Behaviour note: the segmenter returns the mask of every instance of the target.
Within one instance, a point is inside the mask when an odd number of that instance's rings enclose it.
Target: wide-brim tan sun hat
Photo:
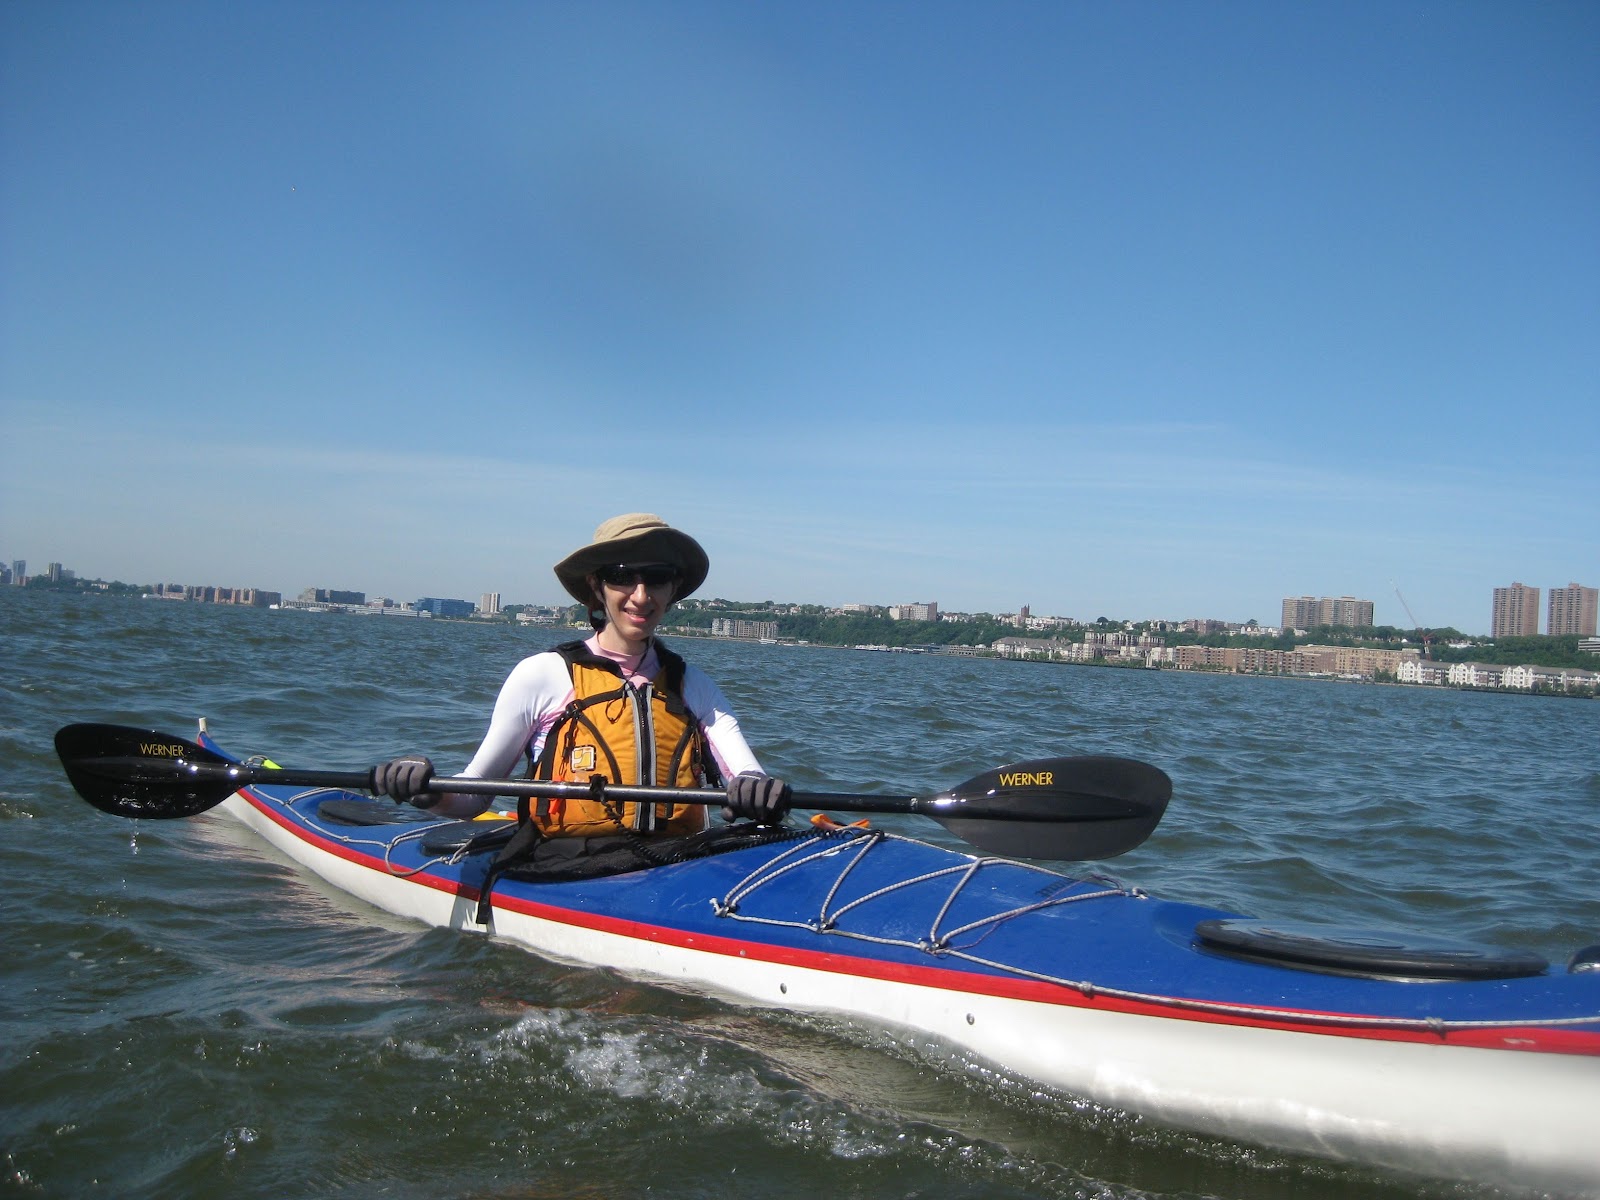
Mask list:
[[[709,559],[702,547],[689,535],[671,527],[657,515],[645,513],[631,513],[610,518],[599,525],[591,543],[573,552],[555,566],[554,571],[565,590],[586,607],[592,607],[596,600],[586,577],[604,566],[665,562],[679,567],[684,573],[672,599],[680,599],[693,593],[704,582],[709,570]]]

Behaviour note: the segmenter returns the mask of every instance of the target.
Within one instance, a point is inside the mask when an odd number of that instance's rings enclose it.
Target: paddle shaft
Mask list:
[[[165,760],[131,756],[99,759],[95,765],[102,770],[125,770],[142,782],[156,782],[163,778],[232,785],[233,789],[254,785],[283,785],[374,792],[373,771],[337,771],[196,762],[181,758]],[[726,792],[716,789],[454,777],[433,777],[423,789],[430,794],[462,794],[560,799],[610,799],[624,802],[717,805],[726,802]],[[945,793],[931,797],[828,793],[794,793],[791,804],[796,808],[986,820],[1040,820],[1038,812],[1018,808],[1014,799],[985,804],[986,797]],[[1113,797],[1084,795],[1104,806],[1103,813],[1075,812],[1075,820],[1120,819],[1132,815],[1130,808]]]

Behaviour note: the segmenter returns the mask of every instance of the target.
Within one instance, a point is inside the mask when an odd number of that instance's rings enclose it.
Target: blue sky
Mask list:
[[[613,512],[652,510],[699,536],[713,559],[705,595],[827,603],[937,601],[948,610],[1275,621],[1282,596],[1350,594],[1375,600],[1378,621],[1406,624],[1396,585],[1421,623],[1486,632],[1493,586],[1600,584],[1600,69],[1600,6],[1590,3],[87,3],[10,0],[0,17],[0,555],[122,580],[363,589],[371,595],[562,600],[549,567]]]

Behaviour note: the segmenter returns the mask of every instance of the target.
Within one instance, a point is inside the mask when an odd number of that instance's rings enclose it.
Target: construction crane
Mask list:
[[[1432,635],[1421,627],[1399,589],[1391,580],[1395,593],[1408,617],[1412,622],[1423,643],[1422,656],[1424,660],[1431,659],[1431,646],[1433,639]]]

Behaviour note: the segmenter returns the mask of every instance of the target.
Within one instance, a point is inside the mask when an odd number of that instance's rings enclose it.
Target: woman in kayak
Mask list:
[[[581,783],[600,777],[613,783],[692,787],[727,782],[725,816],[775,824],[791,801],[789,784],[763,773],[718,685],[655,639],[654,632],[673,603],[697,590],[709,571],[709,560],[697,541],[651,514],[626,514],[601,523],[592,541],[566,557],[553,568],[564,588],[588,610],[595,635],[521,660],[502,685],[485,738],[463,775],[472,778],[504,778],[526,754],[532,778]],[[622,804],[601,799],[539,801],[532,817],[548,836],[697,832],[707,826],[704,805]],[[487,807],[488,797],[425,792],[435,768],[426,756],[406,756],[381,765],[373,774],[377,791],[444,815],[469,818]]]

